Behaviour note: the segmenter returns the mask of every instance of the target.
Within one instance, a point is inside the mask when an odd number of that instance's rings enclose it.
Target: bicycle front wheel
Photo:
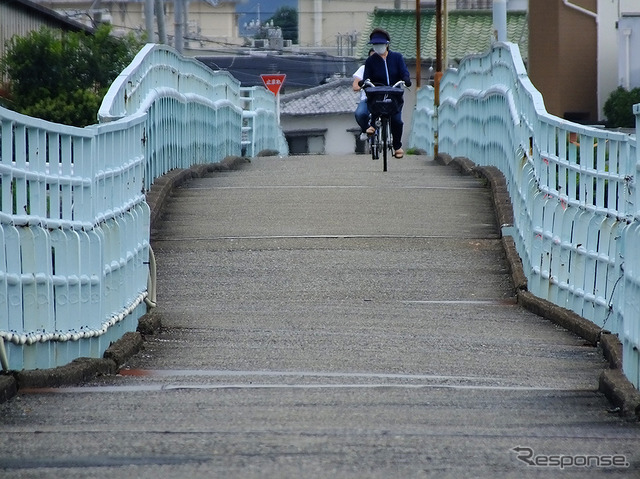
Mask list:
[[[372,160],[378,160],[381,147],[380,142],[379,130],[377,128],[375,132],[369,139],[370,149]]]
[[[382,140],[383,162],[383,171],[386,172],[387,170],[387,162],[389,147],[389,118],[383,118],[382,121],[381,132],[380,132]]]

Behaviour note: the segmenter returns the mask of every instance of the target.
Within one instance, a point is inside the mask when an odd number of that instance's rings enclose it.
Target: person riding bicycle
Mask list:
[[[352,76],[353,78],[352,89],[357,92],[361,92],[360,101],[354,113],[357,124],[361,127],[362,135],[366,135],[366,131],[369,126],[369,118],[370,114],[367,103],[367,98],[364,89],[359,85],[364,79],[364,62]],[[375,53],[372,47],[369,49],[368,56],[372,55]]]
[[[365,63],[363,78],[371,81],[374,85],[379,86],[383,85],[391,86],[400,81],[404,81],[406,86],[411,86],[410,75],[404,59],[403,55],[398,52],[389,50],[390,36],[384,29],[376,28],[371,31],[369,44],[371,44],[376,54],[370,56]],[[405,155],[402,146],[403,123],[401,107],[397,113],[390,118],[391,134],[392,134],[394,155],[397,158],[401,158]],[[367,130],[367,134],[372,135],[375,131],[374,126],[369,126]]]

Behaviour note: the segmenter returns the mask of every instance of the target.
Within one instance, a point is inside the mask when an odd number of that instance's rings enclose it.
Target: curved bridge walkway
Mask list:
[[[106,376],[82,386],[20,392],[17,399],[2,405],[0,466],[4,477],[44,477],[47,472],[66,477],[361,477],[372,478],[407,477],[497,478],[549,477],[562,471],[564,477],[634,477],[640,466],[638,423],[622,417],[598,390],[598,378],[607,365],[600,351],[575,335],[518,306],[497,226],[490,189],[479,179],[418,155],[390,161],[388,173],[366,155],[255,158],[234,171],[219,172],[191,181],[173,192],[151,237],[158,265],[158,306],[153,314],[161,319],[163,330],[146,338],[144,350],[129,360],[119,376]]]

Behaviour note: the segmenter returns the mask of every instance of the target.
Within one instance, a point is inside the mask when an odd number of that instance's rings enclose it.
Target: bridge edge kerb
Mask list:
[[[472,169],[475,174],[485,178],[489,183],[492,193],[493,200],[498,228],[506,225],[511,226],[514,224],[513,208],[509,192],[507,188],[506,178],[498,168],[494,166],[481,166]]]
[[[105,359],[113,361],[116,367],[116,372],[121,368],[127,360],[143,349],[143,339],[141,334],[138,331],[126,333],[118,340],[113,343],[105,352],[103,356]]]
[[[613,405],[617,407],[621,416],[631,420],[640,421],[640,394],[626,377],[620,368],[602,370],[599,380],[599,391],[605,395]]]
[[[608,331],[602,331],[599,344],[605,357],[608,361],[611,369],[622,369],[622,360],[623,348],[621,343],[616,335]]]
[[[528,280],[525,274],[521,259],[517,251],[516,245],[513,237],[502,235],[502,243],[506,256],[508,266],[516,295],[518,291],[528,291]]]
[[[609,364],[609,368],[602,371],[599,380],[599,391],[603,393],[614,405],[620,409],[620,414],[624,417],[630,417],[640,421],[640,393],[627,378],[622,369],[622,360],[623,348],[618,336],[608,331],[602,331],[600,337],[599,346],[603,355]]]
[[[534,295],[527,290],[527,280],[522,267],[522,262],[515,247],[515,243],[511,237],[503,236],[502,242],[516,289],[518,304],[530,311],[576,334],[594,346],[598,346],[604,358],[609,364],[609,369],[604,369],[599,378],[599,389],[611,403],[620,409],[620,414],[625,417],[632,417],[636,420],[640,420],[640,393],[622,372],[622,345],[617,336],[603,330],[594,323],[569,310]],[[502,172],[494,167],[478,167],[468,158],[460,157],[452,158],[448,155],[442,153],[434,159],[439,163],[452,166],[464,175],[473,175],[485,178],[492,192],[499,224],[513,224],[513,210],[510,198],[505,199],[506,185]],[[511,221],[502,222],[501,218],[511,218]],[[497,211],[508,208],[509,213]]]
[[[0,376],[0,404],[4,403],[12,398],[17,395],[18,387],[17,382],[15,378],[12,374],[8,374],[2,373]]]
[[[118,373],[116,364],[113,360],[105,358],[92,358],[82,357],[74,360],[70,363],[63,366],[47,369],[25,370],[13,373],[17,383],[17,391],[30,388],[37,388],[56,387],[83,383],[99,375],[109,375]]]

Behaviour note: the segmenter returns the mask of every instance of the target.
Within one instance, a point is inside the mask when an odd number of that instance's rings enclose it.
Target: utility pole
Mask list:
[[[184,0],[174,0],[174,48],[181,54],[183,53],[184,29]]]
[[[447,0],[442,0],[442,16],[441,18],[442,28],[441,59],[443,72],[448,66],[448,9]]]
[[[167,40],[165,24],[163,0],[154,0],[155,8],[155,14],[157,19],[159,43],[163,44],[167,44]]]
[[[434,80],[434,109],[435,115],[434,148],[434,159],[438,156],[439,152],[438,139],[439,135],[438,116],[438,112],[440,104],[440,81],[443,74],[442,69],[442,0],[436,0],[436,70]]]
[[[154,0],[145,0],[144,8],[145,22],[145,26],[147,34],[147,42],[151,43],[155,43],[154,24]]]
[[[421,19],[420,0],[416,0],[416,89],[419,89],[421,84],[421,22],[420,24]]]
[[[189,19],[189,0],[183,0],[183,7],[182,12],[183,10],[183,46],[189,47]]]
[[[494,41],[503,42],[507,41],[506,35],[507,29],[506,1],[506,0],[493,0],[493,19],[494,37]]]
[[[314,46],[321,46],[323,34],[322,29],[322,0],[314,0]]]

